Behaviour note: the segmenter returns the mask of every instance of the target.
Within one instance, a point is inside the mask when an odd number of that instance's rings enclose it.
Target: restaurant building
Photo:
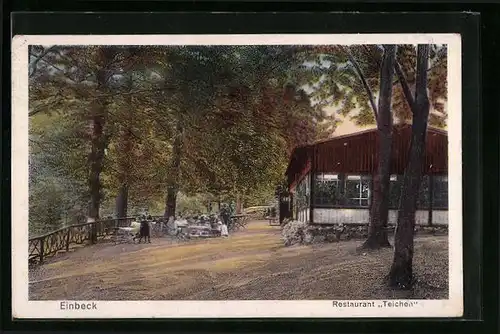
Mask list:
[[[377,170],[378,161],[378,136],[376,128],[365,131],[321,141],[309,145],[298,147],[293,151],[286,173],[288,188],[289,215],[297,220],[314,224],[363,223],[369,222],[369,211],[372,201],[373,177]],[[417,225],[448,224],[448,145],[447,132],[439,129],[428,128],[422,180],[417,206],[416,221]],[[411,125],[396,125],[393,129],[393,138],[391,162],[389,224],[396,222],[404,171],[408,161],[408,152],[411,135]]]

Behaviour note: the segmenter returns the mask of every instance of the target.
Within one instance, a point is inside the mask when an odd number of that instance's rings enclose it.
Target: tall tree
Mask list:
[[[132,136],[133,130],[131,127],[132,100],[132,95],[128,95],[126,98],[126,106],[127,110],[124,116],[125,124],[119,124],[119,140],[118,169],[118,194],[116,198],[116,214],[118,218],[123,218],[127,217],[128,207],[129,188],[130,186],[129,176],[132,171],[130,157],[133,146],[133,140]],[[127,89],[131,92],[133,88],[133,74],[129,72],[126,78],[127,84],[126,82]]]
[[[194,125],[208,113],[213,110],[214,99],[219,89],[219,85],[223,83],[227,68],[226,53],[227,47],[178,47],[172,48],[167,61],[170,65],[165,68],[164,85],[168,98],[169,108],[172,113],[171,127],[172,135],[172,156],[167,168],[169,172],[166,186],[165,207],[165,217],[175,216],[175,212],[177,195],[180,189],[181,165],[186,152],[184,148],[186,139],[191,137],[191,133],[199,130]]]
[[[109,110],[113,103],[112,99],[114,95],[112,79],[115,74],[120,71],[125,57],[124,48],[117,46],[106,47],[102,46],[54,46],[46,48],[36,46],[30,49],[30,56],[33,60],[30,75],[30,117],[56,109],[61,110],[63,114],[84,123],[75,133],[80,135],[88,141],[89,145],[88,158],[84,165],[88,167],[87,181],[88,185],[88,215],[96,220],[99,216],[99,211],[103,194],[102,180],[105,161],[105,152],[110,140],[113,123],[109,124]]]
[[[338,113],[344,117],[349,116],[358,125],[377,124],[379,139],[378,169],[374,179],[374,185],[372,207],[370,213],[370,223],[369,236],[362,247],[373,249],[390,246],[387,235],[386,229],[388,218],[388,203],[393,120],[391,106],[393,86],[394,64],[396,46],[388,45],[364,45],[362,46],[320,46],[307,50],[306,53],[317,53],[317,58],[314,65],[305,64],[305,68],[313,75],[309,79],[313,95],[320,105],[326,106],[335,105],[338,109]],[[377,106],[375,94],[379,95]]]
[[[89,116],[92,130],[91,139],[91,151],[89,155],[89,163],[90,167],[89,176],[90,201],[89,208],[89,216],[95,219],[99,219],[99,211],[101,199],[101,186],[100,175],[102,171],[105,151],[107,144],[107,137],[105,132],[105,128],[107,119],[107,107],[108,101],[103,98],[98,98],[92,101]],[[107,85],[110,75],[107,67],[112,60],[116,51],[105,48],[96,48],[95,53],[96,65],[95,74],[97,85],[95,90],[99,93],[107,93]]]
[[[395,235],[395,246],[393,263],[389,275],[390,285],[405,289],[412,287],[413,273],[413,265],[415,215],[417,207],[417,202],[422,173],[422,164],[425,152],[427,127],[430,109],[430,103],[428,93],[428,76],[430,45],[418,45],[416,79],[415,97],[413,97],[409,89],[405,89],[408,102],[411,107],[412,115],[412,131],[409,152],[409,160],[405,171],[397,224]],[[405,81],[402,72],[399,78]]]
[[[386,228],[388,222],[390,185],[392,142],[392,135],[393,119],[391,109],[392,92],[396,49],[396,45],[384,45],[384,52],[380,75],[380,84],[378,105],[377,112],[377,124],[379,144],[378,165],[378,169],[373,181],[373,197],[370,218],[371,216],[368,239],[364,243],[363,247],[373,249],[383,247],[390,247]]]
[[[357,125],[377,124],[379,138],[378,168],[374,178],[374,183],[372,207],[370,213],[370,222],[369,235],[362,247],[373,249],[390,246],[387,235],[388,207],[391,150],[392,152],[392,134],[393,118],[391,109],[396,46],[390,45],[365,45],[340,47],[336,46],[316,47],[311,50],[320,52],[318,64],[312,67],[318,81],[313,85],[316,97],[323,104],[339,104],[339,113],[343,116],[352,115],[351,118]],[[379,96],[377,105],[375,96],[377,92]]]
[[[161,190],[167,214],[174,214],[177,193],[193,194],[211,192],[219,198],[248,200],[272,196],[275,183],[281,180],[292,147],[316,140],[333,127],[319,106],[314,106],[306,92],[295,84],[294,73],[300,61],[295,58],[299,48],[274,46],[215,47],[139,47],[55,46],[46,48],[35,46],[30,48],[32,63],[30,71],[30,117],[47,115],[52,122],[48,131],[74,133],[73,141],[66,139],[49,143],[53,146],[46,160],[65,178],[71,176],[88,185],[83,195],[88,199],[91,216],[97,217],[101,208],[109,214],[115,204],[117,214],[125,216],[127,206],[134,210],[156,203]],[[110,202],[111,197],[118,197],[115,203]],[[64,160],[62,153],[71,154]],[[133,77],[132,87],[127,79]],[[130,52],[135,48],[141,52]]]
[[[379,131],[381,127],[378,121],[376,101],[375,97],[377,93],[381,96],[382,53],[383,47],[378,45],[362,45],[345,47],[333,46],[318,46],[302,49],[303,58],[305,62],[302,82],[308,83],[314,101],[323,107],[332,106],[336,107],[339,115],[350,118],[356,125],[361,126],[376,124]],[[402,71],[408,75],[404,84],[400,79],[392,81],[392,119],[399,123],[411,122],[410,106],[405,96],[405,91],[411,88],[415,81],[415,71],[416,53],[413,45],[399,45],[397,49],[395,66],[396,74]],[[444,127],[446,119],[446,110],[444,106],[446,98],[445,90],[446,80],[446,62],[446,48],[442,46],[433,46],[431,52],[434,64],[429,70],[429,86],[433,87],[431,99],[433,110],[431,114],[430,121],[433,126]],[[364,246],[372,248],[389,245],[384,226],[387,221],[387,210],[378,204],[386,201],[380,187],[383,183],[375,182],[373,200],[375,204],[370,213],[370,235]],[[379,163],[390,159],[390,149],[381,149],[380,153],[386,156],[379,156]],[[390,177],[386,174],[384,180]],[[386,194],[387,186],[383,190]]]
[[[312,107],[309,98],[305,92],[288,82],[289,59],[282,57],[284,52],[289,58],[292,49],[282,50],[276,47],[261,46],[253,47],[235,47],[232,51],[231,63],[226,89],[219,92],[213,109],[203,120],[204,128],[219,129],[215,131],[199,131],[189,136],[186,148],[189,166],[198,170],[198,174],[207,180],[205,191],[225,196],[229,195],[239,204],[243,198],[247,198],[267,187],[271,196],[276,182],[281,179],[292,147],[313,141],[322,128],[317,125],[325,119],[322,110]]]

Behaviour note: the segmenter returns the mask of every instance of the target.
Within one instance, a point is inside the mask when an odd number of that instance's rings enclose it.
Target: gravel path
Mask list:
[[[387,249],[369,253],[359,253],[356,249],[363,241],[350,241],[303,246],[283,247],[279,227],[269,227],[266,222],[256,221],[250,223],[247,230],[235,233],[226,239],[221,238],[177,243],[161,239],[152,239],[153,244],[99,245],[85,248],[60,256],[30,273],[30,300],[177,300],[308,299],[390,299],[395,298],[446,299],[448,295],[448,236],[420,236],[415,241],[414,270],[419,281],[412,291],[394,291],[386,287],[384,280],[392,260],[392,249]]]

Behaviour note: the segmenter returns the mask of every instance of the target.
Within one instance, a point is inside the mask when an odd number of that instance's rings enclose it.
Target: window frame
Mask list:
[[[437,211],[444,210],[448,210],[449,208],[449,179],[447,174],[434,174],[432,178],[433,186],[432,184],[433,189],[432,204],[432,209]],[[446,198],[446,204],[444,205],[436,205],[442,203],[436,203],[436,194],[438,194],[438,189],[437,184],[439,183],[447,185],[441,189],[445,189],[446,190],[439,195],[444,195]],[[444,179],[446,181],[440,181]]]
[[[430,183],[432,180],[432,178],[430,174],[423,174],[421,177],[421,182],[419,188],[419,192],[417,200],[417,210],[429,210],[431,207],[431,198],[434,195],[430,193],[432,188]],[[427,191],[423,191],[425,184],[426,181]]]
[[[334,207],[340,205],[342,200],[341,195],[341,187],[342,179],[340,173],[316,173],[314,176],[314,192],[312,200],[313,207]],[[333,199],[332,203],[325,203],[328,201],[322,201],[330,196],[320,196],[318,189],[320,188],[319,184],[323,182],[326,183],[331,183],[335,184],[335,192],[333,195]],[[332,176],[332,178],[328,180],[325,180],[325,176]]]
[[[417,201],[417,210],[421,211],[430,210],[436,211],[443,210],[448,210],[448,205],[445,206],[441,205],[436,205],[436,180],[443,178],[448,178],[446,174],[423,174],[421,179],[421,183],[419,189],[419,193]],[[392,188],[396,182],[400,187],[399,194],[398,202],[396,205],[390,198],[389,209],[392,210],[399,210],[399,201],[401,194],[401,190],[403,185],[403,181],[404,175],[400,174],[396,175],[392,173],[390,182],[391,182],[390,186],[391,188],[390,192],[392,196]],[[424,182],[427,182],[427,197],[424,203],[422,203],[422,197],[426,195],[423,191],[425,184]],[[397,177],[397,179],[393,181],[393,177]],[[432,187],[431,186],[430,182],[433,182]],[[432,197],[432,206],[431,203],[431,195]],[[432,188],[432,194],[430,193]]]
[[[372,191],[372,180],[373,176],[369,174],[345,174],[344,181],[344,194],[343,192],[344,202],[347,207],[353,207],[363,209],[367,209],[371,207]],[[359,197],[347,197],[347,183],[353,181],[358,181],[357,183],[359,186]],[[363,182],[368,180],[368,186],[367,190],[368,194],[367,197],[363,197]],[[359,204],[347,203],[353,200],[358,201]],[[361,203],[365,200],[368,204],[364,205]]]
[[[306,202],[309,207],[321,209],[321,208],[342,209],[370,209],[372,204],[373,196],[373,175],[369,174],[329,173],[322,173],[320,172],[315,174],[309,173],[301,182],[307,179],[310,183],[310,177],[314,177],[315,181],[314,192],[313,196],[306,197]],[[436,203],[436,192],[440,188],[435,184],[439,182],[448,184],[448,174],[422,174],[422,183],[419,188],[419,193],[417,205],[417,210],[422,211],[426,211],[430,210],[437,211],[448,210],[449,197],[446,206],[435,204],[444,204],[442,203]],[[337,186],[336,190],[337,198],[333,204],[326,204],[317,202],[317,187],[318,177],[323,181],[325,175],[337,175]],[[348,198],[346,192],[346,184],[350,181],[354,181],[352,177],[359,177],[359,183],[364,180],[369,182],[368,193],[368,197]],[[429,203],[421,204],[423,185],[426,177],[429,182],[433,181],[432,188],[433,192],[432,197],[432,206],[430,205],[430,197],[428,198]],[[390,174],[390,187],[394,187],[394,183],[399,184],[402,190],[404,179],[404,174]],[[392,200],[389,201],[389,210],[398,210],[401,193],[401,189],[396,203]],[[348,203],[349,199],[358,200],[359,205]],[[361,205],[363,200],[367,200],[368,206]],[[446,195],[442,196],[449,196],[449,188],[446,188]],[[430,182],[426,191],[430,194]],[[306,206],[299,209],[300,210],[308,207]],[[360,193],[363,191],[360,187]],[[303,185],[308,187],[311,185]],[[390,190],[391,195],[393,190]]]

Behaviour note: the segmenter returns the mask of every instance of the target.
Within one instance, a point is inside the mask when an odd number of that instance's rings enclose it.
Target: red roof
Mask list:
[[[288,178],[289,185],[301,179],[308,169],[313,168],[317,172],[329,172],[348,173],[371,174],[375,173],[378,161],[377,157],[378,145],[378,133],[377,128],[319,141],[312,144],[296,147],[292,153],[288,167],[285,174]],[[424,172],[428,174],[431,168],[434,173],[447,173],[448,161],[447,147],[448,148],[447,132],[443,130],[434,128],[428,128],[426,144],[426,150],[424,166]],[[403,174],[407,163],[407,158],[411,135],[411,125],[402,125],[393,127],[393,139],[391,163],[391,174]]]

